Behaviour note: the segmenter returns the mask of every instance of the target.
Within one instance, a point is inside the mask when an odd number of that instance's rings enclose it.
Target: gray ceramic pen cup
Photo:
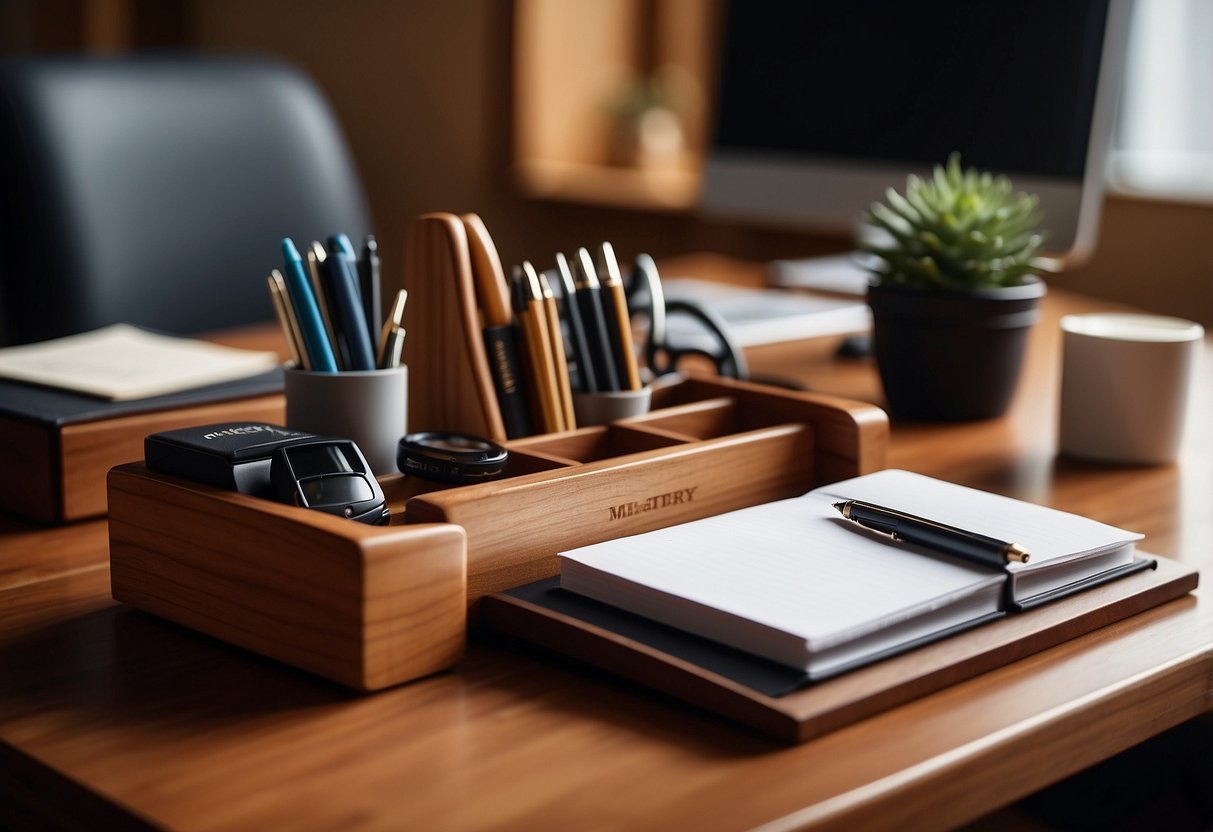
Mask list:
[[[639,390],[595,393],[573,393],[574,412],[578,427],[582,427],[605,424],[620,419],[642,415],[650,410],[652,392],[651,387],[645,386]]]
[[[396,472],[396,449],[398,441],[407,431],[408,374],[405,366],[390,369],[367,371],[347,371],[332,373],[305,371],[288,367],[285,372],[286,418],[287,426],[293,429],[351,439],[359,446],[376,476]]]

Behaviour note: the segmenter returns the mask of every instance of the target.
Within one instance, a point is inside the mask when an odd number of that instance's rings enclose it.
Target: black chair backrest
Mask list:
[[[88,330],[121,320],[173,333],[191,333],[267,320],[274,316],[264,279],[280,262],[280,238],[291,235],[300,246],[342,231],[356,241],[371,230],[364,194],[340,129],[319,91],[299,71],[266,59],[187,56],[31,58],[0,61],[0,343],[24,343]]]

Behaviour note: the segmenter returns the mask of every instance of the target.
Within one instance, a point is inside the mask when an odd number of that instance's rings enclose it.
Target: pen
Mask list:
[[[579,308],[589,350],[589,362],[593,367],[598,386],[597,392],[613,392],[621,390],[612,355],[596,270],[589,253],[585,248],[578,248],[576,256],[576,302]]]
[[[338,234],[329,238],[329,255],[327,259],[329,284],[334,307],[334,320],[339,339],[345,343],[349,361],[346,370],[374,370],[375,360],[360,295],[356,273],[356,260],[352,245],[346,235]]]
[[[641,386],[625,292],[619,266],[610,242],[602,242],[598,252],[598,275],[602,288],[606,327],[621,384],[628,390],[639,390]]]
[[[373,235],[367,235],[364,240],[361,257],[358,262],[358,272],[363,309],[366,320],[367,331],[373,335],[383,322],[380,294],[380,260],[377,248],[377,241]]]
[[[377,356],[377,366],[381,369],[387,369],[399,366],[399,362],[404,339],[403,316],[408,294],[406,289],[402,289],[397,292],[390,312],[381,329],[380,340]]]
[[[338,340],[332,316],[331,304],[325,278],[325,263],[327,256],[323,246],[314,240],[306,250],[306,262],[309,278],[324,325],[327,337],[339,370],[346,368],[346,360],[342,353],[342,347]]]
[[[406,335],[406,331],[402,326],[392,325],[384,345],[384,357],[380,365],[380,369],[390,369],[400,367],[403,347]]]
[[[275,268],[266,279],[276,315],[283,330],[291,357],[295,367],[304,370],[310,369],[293,311],[291,310],[282,273]]]
[[[579,392],[592,393],[600,392],[589,354],[589,348],[579,309],[575,299],[576,286],[569,264],[563,253],[557,253],[555,257],[557,274],[562,293],[561,308],[568,330],[569,349],[566,355],[571,387]]]
[[[282,240],[281,246],[285,262],[284,279],[291,308],[294,312],[309,361],[313,370],[324,372],[336,372],[337,368],[333,353],[325,335],[324,327],[313,291],[308,283],[302,258],[291,238],[287,237]]]
[[[844,517],[865,527],[917,544],[979,564],[1001,569],[1011,562],[1027,563],[1030,555],[1022,546],[993,538],[862,501],[846,500],[832,504]]]

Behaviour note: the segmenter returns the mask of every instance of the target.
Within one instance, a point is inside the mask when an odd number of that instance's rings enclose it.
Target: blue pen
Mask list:
[[[339,331],[338,337],[344,340],[348,353],[351,370],[374,370],[376,366],[372,341],[367,326],[359,290],[356,269],[356,255],[348,237],[342,233],[329,238],[330,257],[326,260],[333,303],[336,307],[336,326]]]
[[[303,260],[291,238],[285,237],[281,244],[285,265],[283,275],[288,295],[297,318],[305,348],[313,371],[336,372],[337,366],[325,332],[324,326],[316,300],[306,276]]]

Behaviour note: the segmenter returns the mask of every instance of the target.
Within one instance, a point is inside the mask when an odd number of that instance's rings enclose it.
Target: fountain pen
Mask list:
[[[1030,555],[1021,545],[1004,541],[859,500],[845,500],[833,504],[843,517],[867,528],[972,562],[1001,569],[1011,562],[1027,563]]]

